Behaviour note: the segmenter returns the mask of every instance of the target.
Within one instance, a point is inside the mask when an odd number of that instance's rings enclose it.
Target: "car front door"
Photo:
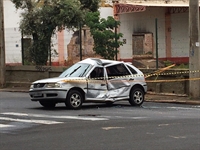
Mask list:
[[[91,72],[88,78],[87,87],[86,100],[96,100],[96,101],[100,100],[100,101],[105,99],[105,95],[107,91],[107,85],[106,83],[104,67],[98,66],[100,67],[95,67]]]

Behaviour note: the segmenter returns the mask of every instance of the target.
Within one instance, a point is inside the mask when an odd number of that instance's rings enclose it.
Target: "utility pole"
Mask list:
[[[82,23],[80,21],[79,26],[79,34],[80,48],[80,61],[82,61]]]
[[[4,87],[5,85],[6,80],[5,79],[5,44],[4,29],[4,15],[3,4],[3,0],[0,0],[0,81],[1,87]]]
[[[114,27],[115,31],[115,46],[117,46],[117,21],[115,19],[115,29]],[[117,54],[118,52],[117,47],[115,47],[115,51],[116,55],[115,53],[115,59],[118,60]]]
[[[156,17],[155,22],[155,31],[156,35],[155,33],[156,39],[155,37],[156,45],[156,68],[158,71],[158,66],[159,68],[158,63],[158,20]]]
[[[200,68],[200,64],[199,39],[199,0],[190,0],[189,3],[189,35],[190,40],[189,59],[189,68],[190,72],[189,77],[190,77],[189,92],[189,96],[191,96],[193,98],[199,98],[200,96],[200,80],[192,80],[196,78],[196,79],[200,77],[200,71],[199,73]]]

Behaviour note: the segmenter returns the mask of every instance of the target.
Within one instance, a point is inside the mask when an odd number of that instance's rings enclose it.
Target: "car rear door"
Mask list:
[[[106,71],[107,83],[107,90],[108,88],[107,97],[110,99],[116,100],[121,99],[128,98],[131,87],[130,80],[132,79],[128,76],[131,76],[130,72],[124,64],[125,63],[120,63],[116,64],[113,64],[105,66]]]

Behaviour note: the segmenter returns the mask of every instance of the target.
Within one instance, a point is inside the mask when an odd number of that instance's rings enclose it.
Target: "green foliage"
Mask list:
[[[89,1],[83,0],[28,0],[11,0],[15,5],[16,9],[23,9],[22,19],[20,23],[20,28],[24,35],[31,35],[33,39],[33,43],[31,48],[31,52],[32,60],[36,65],[46,65],[48,57],[51,52],[51,39],[52,35],[56,33],[57,29],[59,32],[65,28],[72,29],[77,27],[79,22],[84,22],[85,14],[89,11],[95,11],[98,9],[97,2],[100,0],[88,0],[92,3],[85,3]]]
[[[98,12],[88,12],[86,16],[86,25],[90,27],[90,30],[94,40],[94,51],[101,56],[106,59],[114,59],[116,54],[117,53],[118,53],[117,47],[118,49],[120,45],[123,45],[121,41],[118,40],[123,36],[122,33],[117,33],[114,31],[120,24],[120,22],[115,20],[114,18],[110,16],[105,19],[104,18],[100,19],[100,13]]]
[[[185,64],[184,63],[180,64],[176,64],[173,68],[180,69],[188,69],[189,68],[189,64]],[[164,61],[163,62],[165,66],[166,67],[170,66],[174,64],[172,61],[168,60]]]
[[[173,62],[169,61],[171,60],[166,60],[165,62],[164,60],[164,65],[167,67],[173,65]]]
[[[189,69],[189,64],[183,64],[183,63],[179,65],[178,68],[185,69]]]
[[[80,0],[80,1],[82,5],[82,10],[88,10],[92,12],[94,12],[98,10],[99,6],[99,4],[101,0]]]

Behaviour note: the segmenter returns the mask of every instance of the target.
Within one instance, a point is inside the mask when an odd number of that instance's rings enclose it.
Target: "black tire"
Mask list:
[[[48,108],[54,108],[56,104],[55,102],[43,101],[39,101],[39,102],[43,107]]]
[[[113,104],[113,102],[111,101],[107,101],[105,102],[107,106],[112,106]]]
[[[142,105],[142,104],[144,101],[144,92],[141,88],[137,87],[135,88],[133,88],[130,93],[130,97],[129,102],[132,106],[138,106]]]
[[[66,101],[65,103],[67,105],[65,106],[71,109],[80,109],[82,107],[83,99],[83,95],[77,90],[73,90],[69,91],[69,92],[67,96]]]

